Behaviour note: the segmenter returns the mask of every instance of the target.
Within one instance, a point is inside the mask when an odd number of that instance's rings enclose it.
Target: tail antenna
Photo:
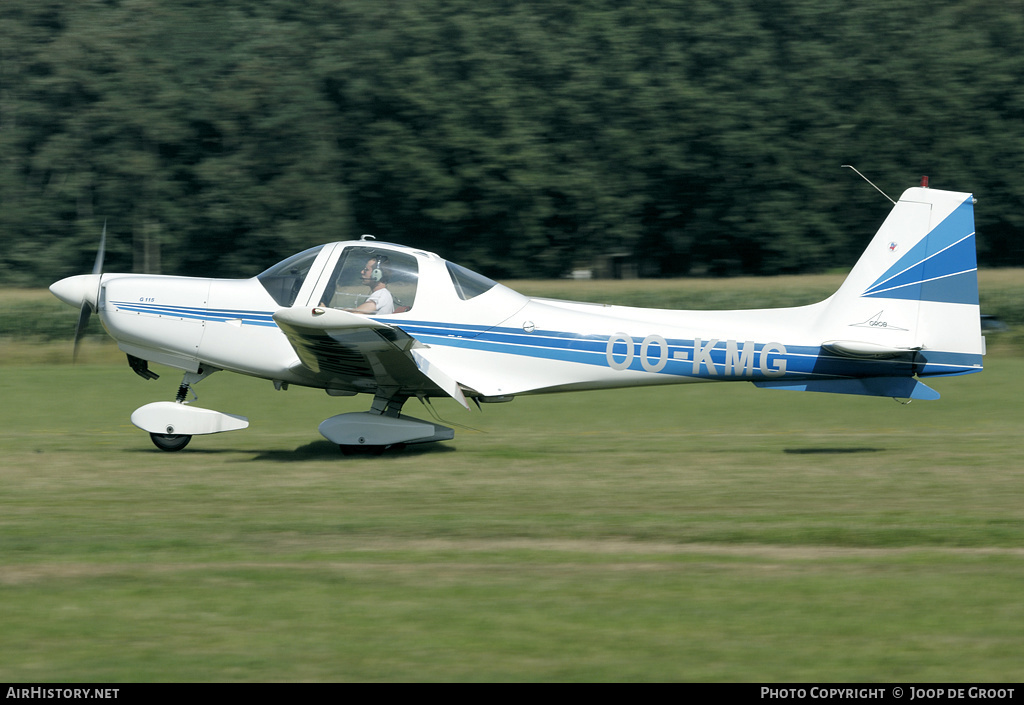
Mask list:
[[[845,164],[840,166],[844,168],[850,168],[880,193],[893,203],[895,206],[896,202],[883,191],[866,177],[858,170],[852,165]]]

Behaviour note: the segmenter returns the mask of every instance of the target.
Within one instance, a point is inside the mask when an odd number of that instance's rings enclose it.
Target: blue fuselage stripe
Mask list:
[[[632,350],[621,336],[588,336],[552,331],[525,332],[512,328],[477,328],[420,322],[410,324],[403,322],[402,329],[423,343],[609,367],[611,359],[623,366],[617,368],[671,375],[713,379],[732,378],[755,379],[930,375],[957,374],[979,370],[982,359],[980,355],[930,352],[915,359],[896,360],[851,358],[828,353],[820,347],[737,342],[716,340],[665,339],[666,350],[662,351],[660,341],[649,343],[645,352],[642,341],[631,338]]]
[[[141,302],[115,301],[111,303],[119,310],[135,313],[219,322],[234,320],[239,320],[245,325],[252,325],[273,327],[277,326],[272,319],[272,312],[251,310],[231,309],[216,309],[197,307],[175,306]]]
[[[401,321],[400,328],[415,339],[426,344],[506,354],[666,375],[712,379],[738,378],[755,380],[836,377],[950,375],[976,371],[981,368],[981,356],[927,351],[911,361],[856,359],[830,354],[819,347],[695,339],[665,339],[655,335],[643,341],[619,335],[582,335],[569,332],[543,331],[526,332],[520,329],[425,321]],[[240,321],[242,325],[277,327],[270,311],[175,306],[144,302],[113,301],[113,305],[120,311],[212,322]],[[394,324],[386,319],[374,319]]]

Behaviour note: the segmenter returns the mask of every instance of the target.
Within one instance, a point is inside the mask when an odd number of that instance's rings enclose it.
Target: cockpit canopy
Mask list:
[[[429,257],[439,264],[444,262],[451,285],[459,299],[468,301],[494,288],[497,284],[491,279],[458,265],[417,251],[359,244],[345,244],[332,266],[329,257],[325,263],[314,266],[326,245],[313,247],[290,257],[262,272],[257,278],[279,306],[288,307],[295,305],[296,299],[310,273],[319,278],[327,273],[326,282],[319,296],[319,305],[345,309],[358,307],[365,301],[376,282],[383,282],[394,300],[394,313],[403,313],[413,309],[421,276],[419,257]]]
[[[416,257],[406,253],[359,246],[346,248],[337,262],[321,296],[321,304],[334,308],[355,308],[367,300],[368,290],[378,283],[384,283],[394,300],[394,313],[402,313],[411,309],[415,300],[419,271]]]

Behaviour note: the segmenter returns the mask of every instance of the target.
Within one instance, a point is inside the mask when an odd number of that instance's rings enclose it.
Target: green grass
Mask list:
[[[865,681],[1016,681],[1024,654],[1024,603],[1019,598],[1024,578],[1024,444],[1019,435],[1024,360],[1010,356],[988,357],[984,374],[934,381],[944,399],[901,406],[891,400],[759,390],[743,383],[527,397],[472,413],[438,401],[443,416],[478,429],[458,431],[455,441],[372,458],[346,458],[316,434],[316,423],[332,414],[366,408],[367,398],[335,399],[305,388],[276,393],[270,383],[221,373],[198,385],[199,405],[251,417],[246,431],[197,438],[180,454],[161,453],[127,419],[134,407],[173,395],[180,377],[170,370],[156,382],[141,381],[123,365],[5,365],[0,423],[0,681],[504,680]]]

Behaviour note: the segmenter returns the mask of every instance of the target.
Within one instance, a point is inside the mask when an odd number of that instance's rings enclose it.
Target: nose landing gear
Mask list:
[[[197,398],[191,386],[218,369],[207,368],[195,373],[186,372],[178,391],[174,402],[155,402],[139,408],[131,416],[132,424],[149,433],[154,446],[169,453],[179,451],[187,446],[193,435],[209,434],[248,428],[248,418],[192,406],[186,401],[189,391]]]

